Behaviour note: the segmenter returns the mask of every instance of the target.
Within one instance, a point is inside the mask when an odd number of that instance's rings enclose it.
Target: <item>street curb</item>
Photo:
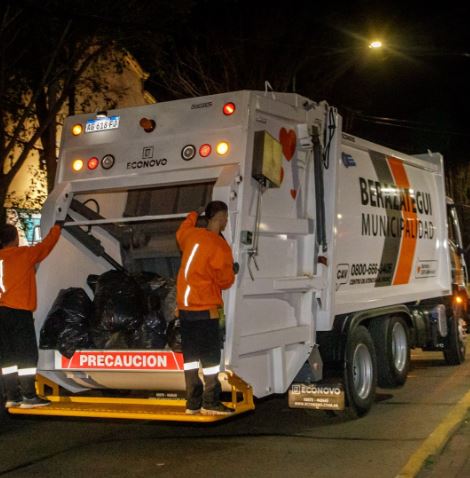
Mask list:
[[[408,461],[395,478],[413,478],[419,473],[427,458],[431,455],[435,455],[439,453],[452,435],[460,425],[470,408],[470,390],[464,396],[452,409],[444,419],[413,454]]]

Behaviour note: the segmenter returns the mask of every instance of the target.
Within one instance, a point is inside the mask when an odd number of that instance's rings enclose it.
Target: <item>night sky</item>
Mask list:
[[[175,45],[186,49],[190,45],[198,45],[210,55],[213,50],[224,46],[237,57],[239,80],[233,82],[236,89],[250,88],[263,89],[265,79],[275,86],[278,78],[301,65],[289,84],[282,84],[287,91],[296,91],[315,100],[325,100],[339,108],[346,120],[346,126],[352,133],[410,153],[426,152],[427,148],[445,153],[448,164],[465,164],[470,157],[470,131],[466,123],[467,112],[470,107],[470,96],[467,91],[470,81],[470,7],[454,2],[441,2],[437,7],[428,2],[391,2],[362,0],[351,2],[307,2],[291,1],[278,5],[264,1],[197,1],[188,20],[174,35]],[[367,48],[368,40],[379,37],[388,46],[383,52],[373,52]],[[147,86],[154,89],[156,96],[165,99],[165,93],[151,80]],[[245,71],[260,72],[256,85]]]
[[[359,0],[346,2],[288,1],[275,3],[264,0],[102,0],[96,3],[80,0],[6,0],[15,4],[26,5],[36,19],[57,17],[61,23],[72,19],[92,34],[104,29],[119,36],[119,42],[131,52],[151,75],[144,86],[160,101],[189,96],[183,91],[176,91],[170,87],[178,67],[187,64],[186,73],[196,85],[202,85],[201,74],[210,80],[198,90],[206,94],[239,89],[263,89],[266,79],[279,91],[295,91],[316,101],[326,100],[338,108],[345,118],[345,129],[351,133],[408,153],[426,152],[427,148],[444,153],[448,165],[465,165],[470,157],[470,133],[466,120],[470,105],[470,96],[467,91],[470,80],[470,7],[464,2],[412,2]],[[368,41],[379,37],[387,47],[380,52],[373,52],[367,48]]]
[[[267,55],[272,55],[270,41],[275,41],[280,54],[278,68],[282,71],[284,58],[289,55],[295,57],[306,52],[315,56],[297,73],[295,90],[315,100],[325,100],[339,108],[347,120],[346,127],[353,133],[411,153],[424,152],[429,149],[443,151],[449,163],[467,162],[470,156],[470,131],[465,121],[470,105],[470,96],[467,91],[470,81],[470,8],[459,2],[442,2],[437,7],[428,2],[383,2],[361,0],[352,2],[285,2],[280,6],[274,6],[268,2],[218,2],[208,1],[197,13],[199,18],[212,18],[215,25],[230,23],[234,27],[220,29],[220,39],[241,29],[247,37],[266,43]],[[369,40],[378,37],[389,46],[382,52],[373,52],[366,46]],[[273,82],[276,75],[276,68],[272,68],[268,80]],[[219,4],[219,10],[214,10],[214,4]],[[253,50],[258,53],[257,47],[253,43]],[[271,28],[264,28],[267,22]]]

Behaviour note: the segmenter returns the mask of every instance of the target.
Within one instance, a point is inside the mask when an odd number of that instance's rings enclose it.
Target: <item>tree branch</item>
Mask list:
[[[11,151],[16,143],[16,139],[18,138],[20,133],[24,128],[24,123],[31,113],[33,105],[35,105],[37,97],[41,93],[47,82],[47,79],[51,72],[60,49],[64,42],[70,28],[72,21],[69,20],[64,30],[57,46],[50,60],[47,68],[39,85],[29,102],[19,120],[12,135],[12,139],[5,147],[3,154],[4,159]]]

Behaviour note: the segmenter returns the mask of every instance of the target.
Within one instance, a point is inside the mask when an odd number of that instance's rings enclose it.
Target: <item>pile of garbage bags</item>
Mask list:
[[[157,274],[144,272],[135,274],[115,270],[111,270],[99,275],[89,275],[87,282],[95,297],[90,299],[84,289],[74,287],[60,290],[40,332],[40,347],[44,349],[57,349],[63,355],[70,358],[77,349],[161,349],[168,347],[175,351],[181,351],[181,340],[178,321],[174,316],[176,305],[176,285],[174,279],[164,278]]]

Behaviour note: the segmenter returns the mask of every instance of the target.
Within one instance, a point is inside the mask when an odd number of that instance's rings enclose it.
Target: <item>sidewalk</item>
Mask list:
[[[421,470],[416,476],[418,478],[440,478],[445,476],[447,478],[459,478],[470,477],[470,410],[468,410],[466,415],[460,426],[449,440],[440,454],[428,457]]]

